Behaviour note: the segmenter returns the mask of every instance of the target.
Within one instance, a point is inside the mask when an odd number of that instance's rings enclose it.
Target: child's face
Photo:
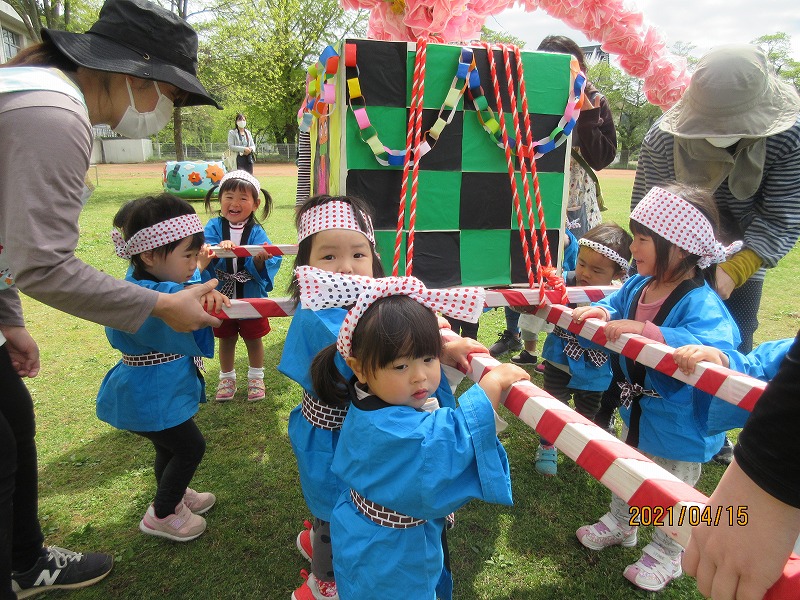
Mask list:
[[[199,249],[189,249],[192,242],[191,236],[181,240],[175,249],[165,256],[161,254],[150,252],[143,253],[142,258],[149,272],[161,281],[169,281],[179,283],[183,283],[189,280],[195,273]]]
[[[632,255],[632,260],[637,264],[637,272],[641,275],[655,275],[656,251],[653,238],[640,234],[633,235],[633,241],[630,247]]]
[[[309,266],[315,267],[330,272],[359,275],[373,277],[372,267],[373,263],[371,244],[364,234],[354,230],[336,229],[318,231],[313,238],[309,261]]]
[[[247,221],[251,215],[258,207],[258,203],[248,191],[243,188],[238,190],[229,190],[224,192],[220,195],[221,211],[221,216],[233,224],[238,224]]]
[[[592,249],[586,246],[581,246],[578,255],[577,263],[575,272],[576,276],[576,285],[581,286],[600,286],[609,285],[620,270],[619,265],[607,257]]]
[[[348,363],[361,383],[367,385],[370,392],[389,404],[408,406],[419,408],[428,400],[439,386],[441,378],[440,360],[436,357],[430,356],[419,358],[402,357],[368,375],[362,370],[359,359],[348,359]]]

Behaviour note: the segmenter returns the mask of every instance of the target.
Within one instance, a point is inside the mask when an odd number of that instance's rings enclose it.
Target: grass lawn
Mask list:
[[[192,543],[180,544],[140,534],[137,525],[154,493],[151,445],[144,439],[114,429],[95,418],[94,400],[101,379],[120,356],[108,346],[102,327],[76,319],[27,298],[23,301],[28,323],[42,350],[42,374],[28,383],[36,405],[40,476],[40,515],[47,542],[77,550],[101,550],[115,554],[115,571],[99,585],[68,594],[74,599],[225,598],[288,600],[301,581],[299,570],[308,566],[295,549],[295,538],[307,516],[286,431],[289,411],[300,401],[299,387],[276,372],[289,319],[271,319],[272,331],[265,339],[267,399],[253,405],[244,401],[243,381],[247,366],[245,347],[239,344],[236,365],[241,385],[235,402],[203,404],[196,419],[208,442],[207,453],[191,485],[217,493],[219,503],[207,514],[208,532]],[[573,532],[606,512],[609,495],[603,486],[562,455],[556,478],[543,478],[534,471],[533,458],[539,439],[530,428],[507,414],[512,425],[502,436],[510,458],[515,498],[514,508],[474,502],[461,509],[449,538],[456,598],[498,600],[644,598],[649,594],[633,589],[621,575],[625,566],[639,558],[638,549],[611,548],[599,554],[583,549]],[[82,259],[115,276],[122,277],[127,264],[115,256],[109,234],[114,213],[123,201],[161,190],[161,165],[99,166],[99,184],[81,218],[81,238],[77,253]],[[800,324],[800,300],[796,295],[800,254],[796,248],[767,278],[757,341],[794,336]],[[265,228],[275,244],[296,242],[293,224],[294,178],[291,171],[257,164],[256,174],[275,199],[275,209]],[[608,171],[601,174],[608,209],[603,218],[626,225],[633,172]],[[482,316],[479,338],[488,347],[505,325],[500,309]],[[666,599],[700,599],[692,580],[682,577],[658,597]],[[709,495],[724,469],[709,463],[698,487]],[[206,360],[209,397],[217,384],[218,361]],[[284,296],[292,259],[282,267],[275,295]],[[640,549],[651,535],[643,530]],[[201,201],[195,205],[205,221]],[[67,593],[51,592],[53,599]]]

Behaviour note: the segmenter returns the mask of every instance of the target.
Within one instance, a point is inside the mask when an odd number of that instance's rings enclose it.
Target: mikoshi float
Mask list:
[[[765,387],[763,382],[711,364],[701,365],[693,376],[682,376],[671,357],[673,349],[638,335],[625,334],[614,343],[606,341],[602,322],[572,323],[566,303],[600,298],[612,289],[564,288],[557,269],[567,190],[564,176],[572,127],[578,116],[585,77],[568,56],[522,52],[514,46],[461,42],[477,38],[486,17],[516,4],[530,10],[541,9],[573,26],[617,56],[624,71],[643,79],[648,100],[666,110],[680,98],[689,81],[684,60],[669,54],[664,37],[631,4],[616,0],[340,0],[345,9],[370,9],[369,40],[348,40],[325,49],[307,75],[307,98],[299,114],[301,127],[312,132],[312,193],[358,194],[372,204],[376,214],[376,239],[386,270],[396,275],[413,274],[431,287],[462,285],[523,285],[487,292],[487,306],[533,306],[540,317],[750,411]],[[708,498],[529,382],[513,385],[504,405],[631,506],[662,509],[664,514],[687,515],[664,524],[664,531],[685,546]],[[294,303],[280,299],[235,300],[226,318],[291,315]],[[799,558],[794,556],[765,598],[782,598],[797,591]],[[475,382],[499,363],[483,353],[471,356],[471,377]],[[276,246],[273,253],[295,253],[296,249]],[[257,253],[261,248],[240,248],[236,252]]]

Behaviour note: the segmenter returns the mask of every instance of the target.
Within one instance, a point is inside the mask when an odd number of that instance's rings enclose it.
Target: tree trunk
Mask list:
[[[173,111],[174,139],[176,158],[177,161],[181,161],[185,160],[182,139],[182,115],[180,107],[175,107]]]
[[[620,154],[619,163],[623,168],[627,168],[629,163],[630,151],[629,147],[623,146],[620,150]]]

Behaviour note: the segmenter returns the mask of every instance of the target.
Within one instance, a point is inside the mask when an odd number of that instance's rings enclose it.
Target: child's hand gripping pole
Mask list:
[[[766,387],[765,382],[710,362],[701,362],[697,364],[694,373],[688,375],[681,372],[673,356],[675,349],[664,344],[636,334],[623,334],[614,342],[607,340],[604,330],[606,324],[603,320],[589,318],[579,323],[572,319],[572,309],[562,305],[553,305],[541,306],[534,314],[577,335],[681,381],[746,410],[751,411]]]

